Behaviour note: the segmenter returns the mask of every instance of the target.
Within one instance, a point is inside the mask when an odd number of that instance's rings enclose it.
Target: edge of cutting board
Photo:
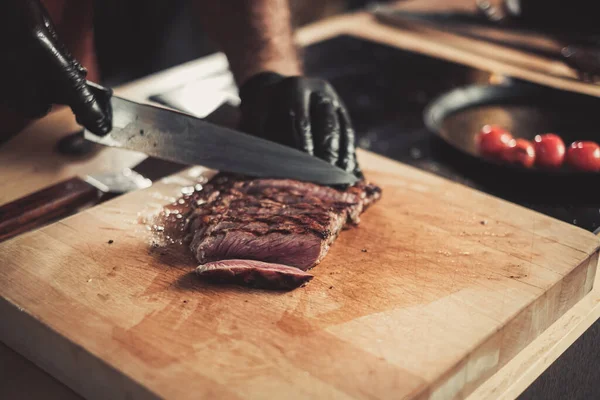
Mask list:
[[[478,344],[475,349],[465,360],[454,367],[439,382],[432,385],[433,389],[428,395],[428,399],[466,398],[484,382],[495,374],[521,351],[589,293],[593,289],[599,258],[599,250],[592,254],[561,281],[548,290],[543,296],[537,298],[502,327],[500,335],[495,334]],[[560,311],[552,318],[538,318],[532,314],[534,309],[546,310],[557,302],[560,304]],[[521,342],[508,350],[499,347],[511,341]],[[565,294],[576,290],[580,292],[566,301],[560,301],[566,298]],[[455,382],[464,379],[467,384],[459,388],[455,386]],[[490,362],[494,364],[494,368],[489,368]],[[580,281],[582,286],[577,286]]]
[[[108,399],[121,400],[144,399],[152,400],[161,398],[130,377],[112,366],[91,352],[80,346],[47,325],[41,323],[38,319],[4,297],[0,297],[0,313],[4,318],[3,323],[0,327],[1,339],[3,343],[42,369],[78,394],[87,399]],[[87,371],[102,371],[101,376],[96,376],[92,379],[80,379]],[[11,325],[19,327],[19,330],[11,329]]]

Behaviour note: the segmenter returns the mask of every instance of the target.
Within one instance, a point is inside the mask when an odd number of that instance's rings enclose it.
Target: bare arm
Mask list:
[[[324,80],[302,76],[302,67],[296,46],[294,42],[289,0],[195,0],[198,16],[207,32],[226,54],[240,91],[241,129],[248,133],[305,151],[360,177],[362,174],[356,160],[353,127],[344,104],[332,86]]]
[[[242,84],[250,77],[261,72],[270,71],[285,75],[299,75],[302,71],[301,65],[293,38],[289,1],[285,0],[196,0],[196,9],[200,20],[204,28],[209,35],[221,48],[228,58],[232,70],[238,84]]]

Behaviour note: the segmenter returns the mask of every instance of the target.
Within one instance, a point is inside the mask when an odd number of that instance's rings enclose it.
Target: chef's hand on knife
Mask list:
[[[261,72],[247,80],[240,88],[241,108],[241,129],[248,133],[305,151],[362,178],[362,174],[356,160],[354,130],[346,108],[339,96],[331,85],[325,80],[298,76],[285,76],[271,72]]]
[[[2,70],[0,77],[0,103],[28,119],[40,118],[49,112],[53,104],[61,104],[70,106],[80,124],[96,134],[103,135],[111,130],[111,114],[108,99],[112,96],[110,92],[99,95],[92,93],[86,83],[87,72],[72,56],[57,36],[51,20],[42,4],[37,0],[1,0],[0,11],[0,42],[1,46],[0,59]]]

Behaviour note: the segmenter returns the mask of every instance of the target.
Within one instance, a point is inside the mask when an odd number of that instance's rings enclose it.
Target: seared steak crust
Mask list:
[[[189,217],[189,225],[192,238],[190,246],[200,264],[222,260],[234,259],[255,260],[295,267],[305,270],[312,268],[322,260],[333,242],[346,223],[358,224],[360,213],[381,196],[381,189],[363,181],[343,191],[310,183],[281,179],[254,179],[228,174],[219,174],[191,197],[193,209]]]

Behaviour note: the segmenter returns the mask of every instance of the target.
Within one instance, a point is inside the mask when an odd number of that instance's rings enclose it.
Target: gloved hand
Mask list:
[[[353,127],[346,108],[334,89],[328,82],[318,79],[303,77],[287,77],[271,72],[263,72],[252,77],[240,87],[241,109],[241,129],[248,133],[305,151],[362,178],[362,174],[357,163],[355,151],[355,136]]]
[[[108,100],[112,93],[103,94],[102,99],[92,93],[86,84],[86,71],[72,56],[58,38],[48,14],[39,0],[2,0],[0,7],[0,63],[2,72],[0,76],[0,103],[28,118],[40,118],[50,111],[52,104],[62,104],[70,106],[80,124],[96,134],[103,135],[111,130],[111,114]]]

